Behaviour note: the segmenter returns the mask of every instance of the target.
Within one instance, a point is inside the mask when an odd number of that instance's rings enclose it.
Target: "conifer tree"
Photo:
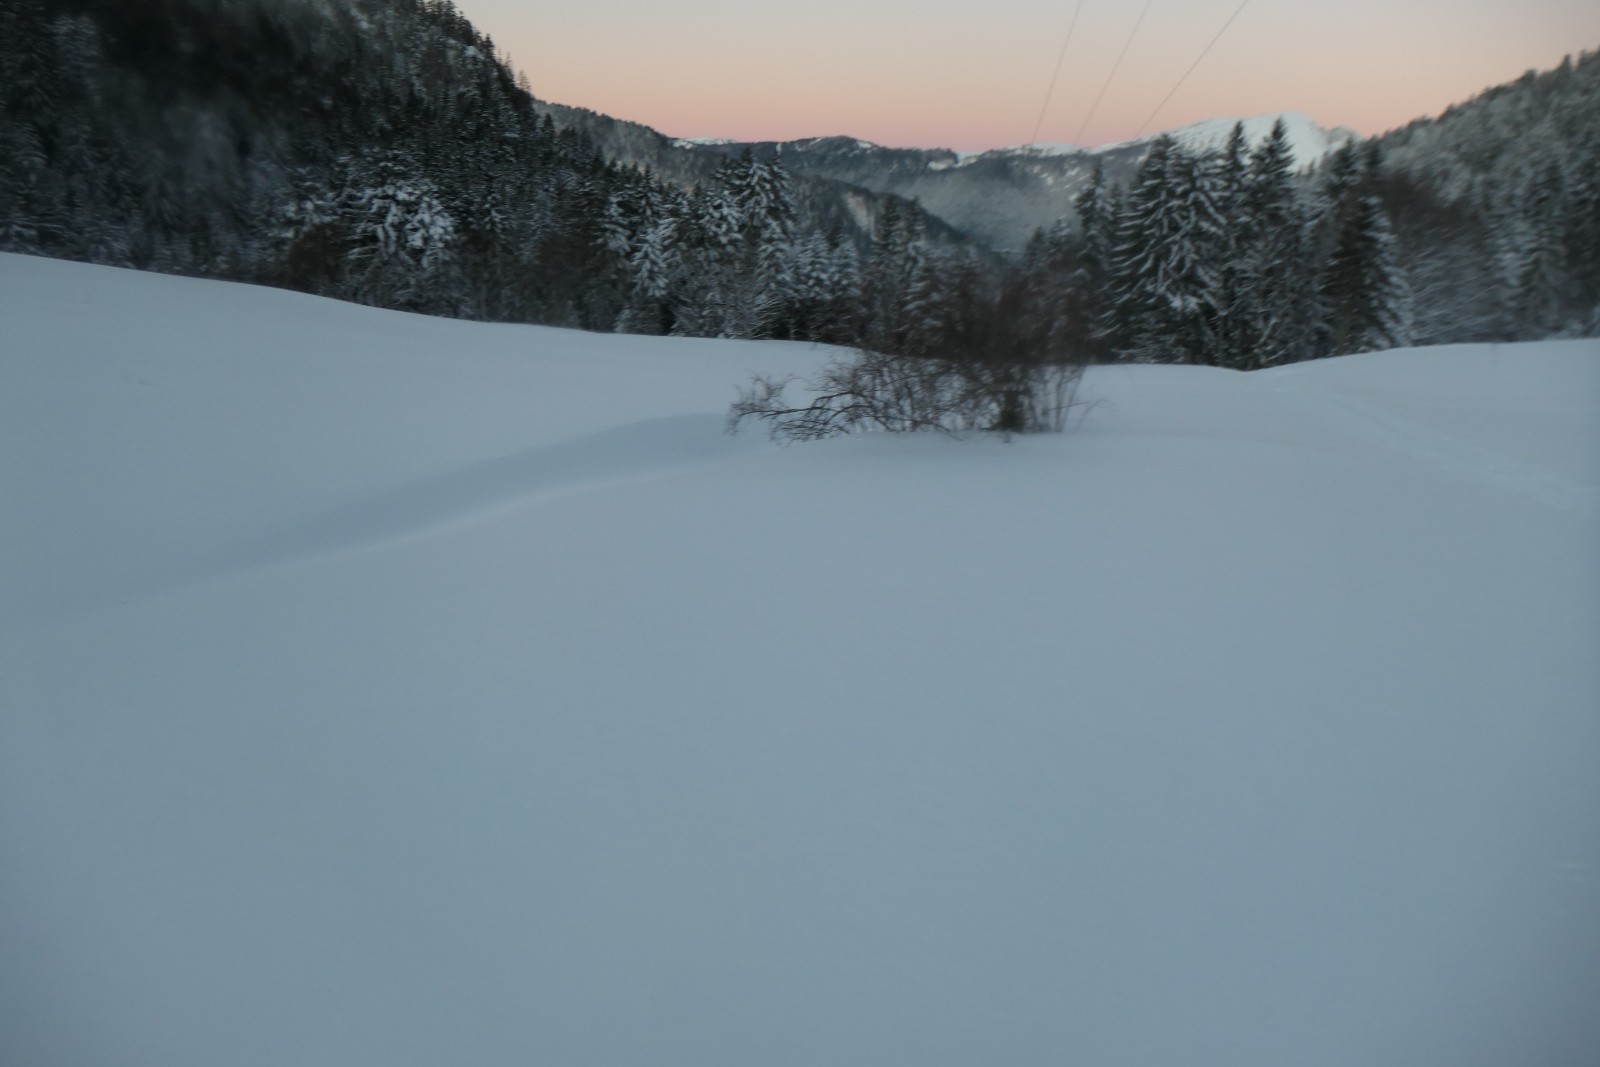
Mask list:
[[[1112,331],[1111,319],[1114,300],[1110,286],[1119,210],[1115,189],[1108,185],[1102,164],[1097,159],[1088,184],[1073,201],[1079,220],[1079,238],[1076,245],[1077,257],[1066,286],[1077,298],[1071,310],[1063,309],[1076,342],[1083,348],[1086,358],[1103,358],[1107,353],[1107,340]]]
[[[1347,139],[1326,161],[1323,173],[1323,187],[1325,196],[1330,204],[1340,204],[1349,193],[1353,192],[1362,179],[1362,167],[1356,142]]]
[[[1166,192],[1171,155],[1176,143],[1165,134],[1156,140],[1142,160],[1132,186],[1127,192],[1111,222],[1109,249],[1106,266],[1105,304],[1100,311],[1099,333],[1107,348],[1119,354],[1126,354],[1138,330],[1146,299],[1145,273],[1153,239],[1148,223]]]
[[[628,303],[616,327],[626,332],[658,334],[670,333],[675,322],[672,306],[674,290],[681,275],[681,264],[677,244],[678,218],[669,213],[658,218],[642,232],[628,259],[633,281]]]
[[[1111,273],[1119,336],[1124,350],[1132,359],[1208,363],[1216,360],[1217,276],[1211,254],[1219,245],[1223,222],[1217,212],[1212,174],[1200,160],[1184,151],[1168,136],[1157,139],[1143,163],[1120,228]]]
[[[1285,124],[1279,119],[1269,135],[1250,156],[1238,198],[1237,237],[1231,250],[1237,265],[1229,308],[1226,365],[1249,369],[1306,358],[1311,347],[1316,300],[1306,222],[1294,182],[1292,153]]]
[[[0,7],[0,39],[10,46],[0,46],[0,250],[28,251],[58,236],[63,208],[50,177],[51,124],[59,116],[55,59],[44,8],[39,0],[20,0]]]
[[[1590,126],[1587,135],[1583,137],[1574,156],[1570,190],[1569,225],[1566,229],[1567,243],[1567,260],[1573,288],[1574,304],[1581,330],[1591,336],[1600,335],[1600,127]]]
[[[1541,339],[1559,331],[1569,304],[1570,286],[1566,257],[1567,234],[1581,224],[1568,211],[1563,171],[1559,163],[1552,161],[1539,168],[1537,177],[1526,183],[1519,230],[1522,239],[1517,250],[1516,269],[1510,300],[1519,335],[1529,339]]]
[[[1215,178],[1217,214],[1223,223],[1212,253],[1215,262],[1217,319],[1215,331],[1216,363],[1225,366],[1241,366],[1250,343],[1247,321],[1247,266],[1245,259],[1249,229],[1245,199],[1249,162],[1248,141],[1241,121],[1231,128],[1227,142],[1211,163]]]
[[[415,164],[398,152],[387,152],[357,170],[354,181],[341,198],[340,211],[348,227],[346,259],[350,273],[351,294],[356,300],[383,305],[429,309],[437,308],[440,295],[435,285],[452,259],[457,236],[456,222],[442,203],[432,182],[417,175]]]
[[[1242,209],[1250,158],[1248,139],[1242,121],[1235,123],[1215,163],[1217,178],[1217,203],[1219,212],[1227,219],[1234,220]],[[1275,139],[1286,142],[1286,132],[1281,119],[1275,125],[1269,141]]]
[[[886,198],[874,227],[871,256],[863,280],[863,303],[867,326],[863,338],[864,343],[882,352],[897,352],[903,349],[909,324],[906,307],[910,290],[926,252],[922,242],[920,210],[915,201],[905,203],[892,195]]]
[[[1399,347],[1409,342],[1409,292],[1398,263],[1392,227],[1377,197],[1370,195],[1356,197],[1343,220],[1338,240],[1322,284],[1322,299],[1326,312],[1325,354],[1337,355]]]

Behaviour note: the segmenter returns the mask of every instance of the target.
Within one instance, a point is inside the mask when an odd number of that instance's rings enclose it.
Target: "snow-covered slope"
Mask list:
[[[1600,347],[1592,342],[1394,352],[1246,375],[1171,366],[1099,369],[1087,387],[1100,402],[1075,434],[1010,443],[870,436],[782,450],[720,433],[722,409],[747,371],[805,370],[828,353],[797,346],[630,338],[422,319],[265,290],[0,255],[0,1063],[27,1065],[846,1064],[1579,1065],[1600,1042],[1600,441]]]
[[[1225,146],[1235,125],[1242,123],[1247,143],[1253,147],[1266,140],[1278,121],[1284,122],[1296,167],[1303,168],[1315,163],[1358,135],[1345,128],[1328,129],[1320,126],[1307,115],[1295,111],[1238,119],[1224,118],[1202,121],[1172,130],[1170,134],[1179,144],[1193,152],[1206,152],[1220,149]],[[1153,138],[1099,147],[1095,152],[1107,152],[1133,145],[1144,146]]]
[[[1357,135],[1346,128],[1323,128],[1307,115],[1297,112],[1284,112],[1240,119],[1224,118],[1206,120],[1167,131],[1182,147],[1197,153],[1214,151],[1225,147],[1235,125],[1242,124],[1247,142],[1252,148],[1265,141],[1278,121],[1285,123],[1295,166],[1300,169],[1314,164]],[[962,164],[990,156],[1009,156],[1029,158],[1088,156],[1135,151],[1141,155],[1160,134],[1155,134],[1138,139],[1086,148],[1065,144],[1039,144],[998,149],[983,153],[960,153]]]

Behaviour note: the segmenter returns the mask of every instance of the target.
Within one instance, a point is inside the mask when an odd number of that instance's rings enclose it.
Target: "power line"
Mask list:
[[[1083,133],[1088,127],[1104,96],[1116,74],[1149,10],[1155,0],[1146,0],[1130,34],[1116,60],[1108,76],[1083,123],[1073,141],[1074,144],[1081,144]]]
[[[1083,0],[1078,0],[1063,44],[1036,123],[1029,141],[1030,145],[1037,143],[1039,133],[1041,128],[1060,74],[1064,60],[1074,34],[1077,21],[1082,8]]]
[[[1242,0],[1238,7],[1202,51],[1199,56],[1156,107],[1134,135],[1134,140],[1140,136],[1181,87],[1247,6],[1249,0]]]

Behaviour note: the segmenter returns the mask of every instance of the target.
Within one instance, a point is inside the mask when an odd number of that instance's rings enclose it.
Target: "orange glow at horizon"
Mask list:
[[[671,7],[637,0],[594,0],[579,11],[518,0],[456,0],[463,11],[525,70],[538,97],[642,123],[672,136],[768,141],[841,134],[888,145],[976,150],[1025,143],[1032,132],[1072,13],[1073,0],[994,0],[984,8],[942,0],[816,0],[788,9],[756,9],[728,0],[690,0]],[[1096,145],[1210,118],[1300,110],[1322,125],[1372,134],[1430,115],[1529,70],[1553,67],[1566,55],[1600,47],[1600,5],[1574,0],[1531,0],[1517,8],[1481,0],[1413,0],[1400,11],[1379,0],[1349,0],[1336,11],[1297,0],[1254,0],[1167,105],[1151,114],[1238,4],[1236,0],[1193,0],[1180,6],[1156,2],[1112,82],[1105,82],[1143,3],[1138,0],[1087,0],[1037,139]],[[1091,124],[1083,123],[1102,85],[1106,95]]]

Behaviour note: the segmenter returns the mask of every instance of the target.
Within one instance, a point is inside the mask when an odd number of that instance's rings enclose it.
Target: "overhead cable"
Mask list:
[[[1083,123],[1073,141],[1074,144],[1081,144],[1082,138],[1131,46],[1145,18],[1155,0],[1146,0],[1130,34],[1116,60],[1108,76]]]
[[[1083,4],[1083,0],[1079,0],[1076,5],[1061,49],[1037,120],[1028,144],[1032,145],[1036,143],[1064,62],[1064,58],[1068,51]]]
[[[1140,137],[1155,118],[1177,92],[1247,6],[1250,0],[1242,0],[1238,7],[1202,51],[1194,62],[1150,114],[1134,135],[1134,139]]]

